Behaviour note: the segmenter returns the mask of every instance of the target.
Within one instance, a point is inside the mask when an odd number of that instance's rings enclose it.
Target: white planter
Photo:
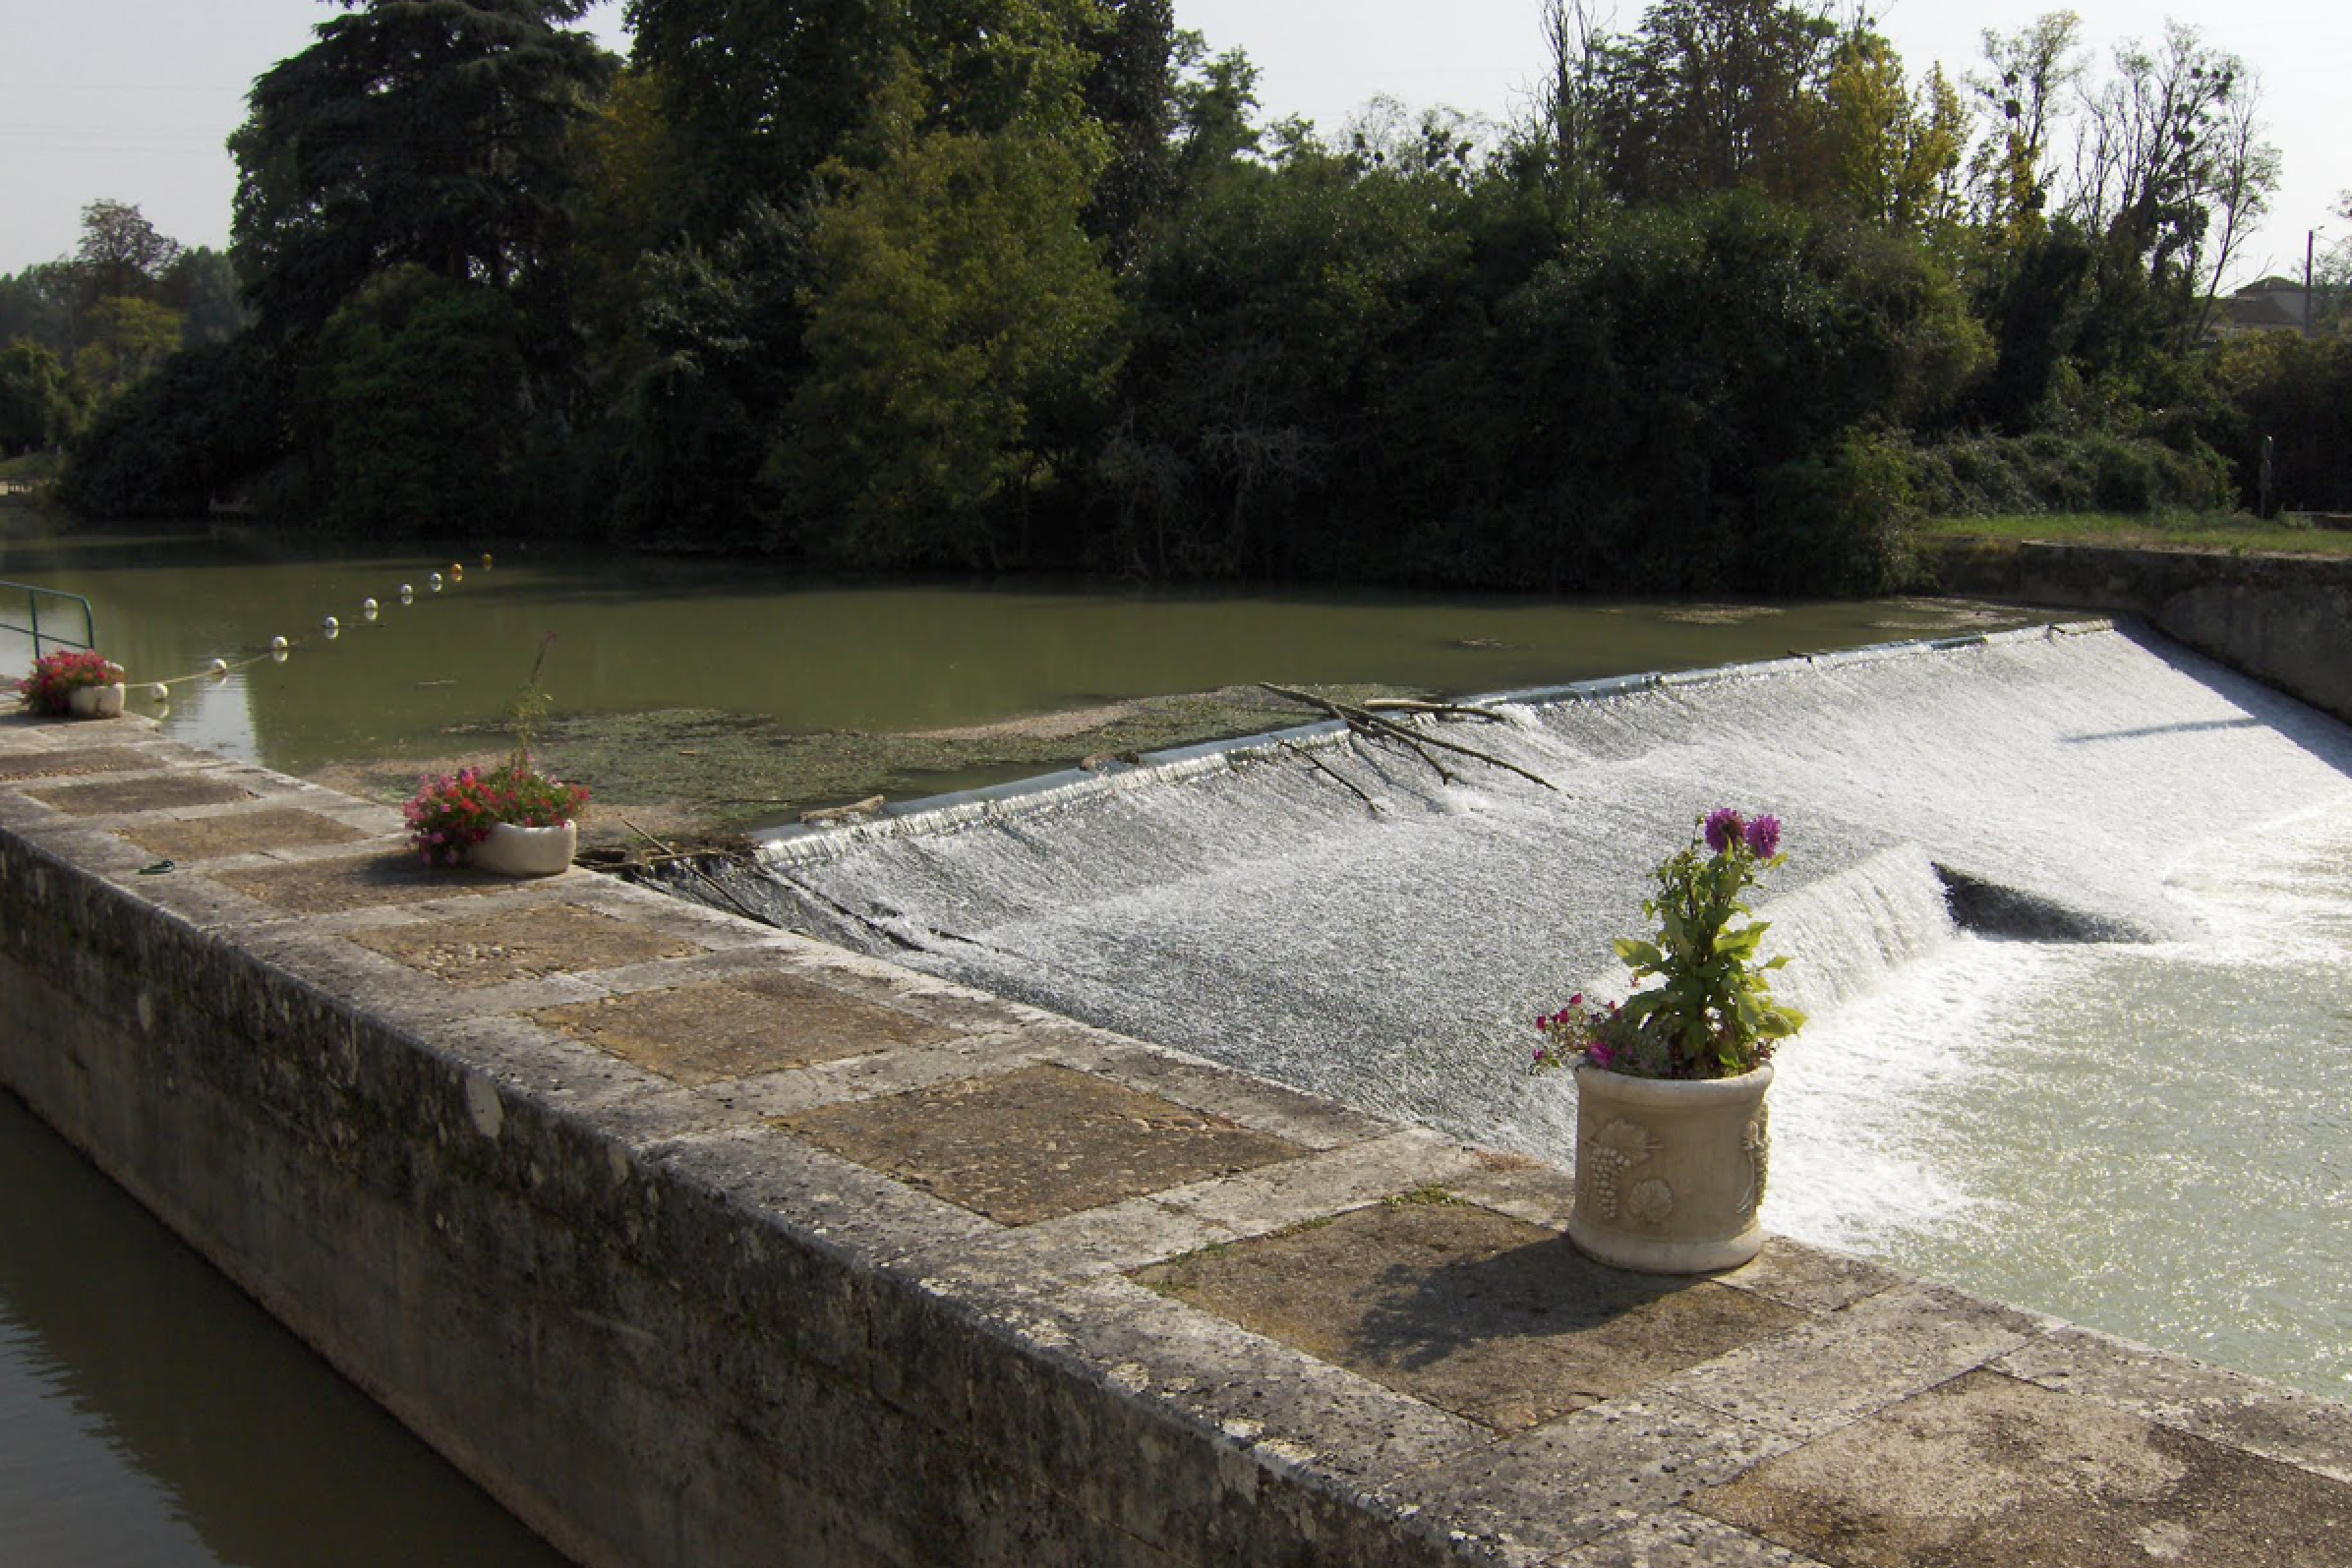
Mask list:
[[[559,874],[568,868],[576,851],[577,824],[568,821],[557,827],[529,828],[494,823],[485,839],[465,848],[465,862],[476,869],[512,877],[532,877]]]
[[[1774,1074],[1769,1064],[1734,1079],[1667,1080],[1626,1076],[1585,1065],[1575,1068],[1578,1101],[1575,1200],[1567,1234],[1581,1251],[1610,1266],[1654,1273],[1704,1273],[1735,1267],[1755,1257],[1764,1236],[1757,1218],[1768,1167],[1768,1116],[1762,1100]]]
[[[110,718],[120,716],[124,709],[126,687],[122,682],[81,686],[66,692],[69,713],[76,718]]]

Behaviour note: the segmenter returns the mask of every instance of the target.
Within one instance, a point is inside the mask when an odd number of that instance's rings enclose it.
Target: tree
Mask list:
[[[1101,396],[1114,364],[1112,280],[1080,219],[1104,154],[1100,133],[1054,98],[1049,71],[1029,78],[1047,94],[1036,114],[990,131],[924,122],[922,79],[904,61],[853,164],[834,165],[840,192],[820,210],[812,240],[816,270],[805,341],[809,367],[792,401],[789,437],[769,473],[812,549],[863,565],[994,564],[1002,544],[985,526],[1001,502],[1019,509],[1060,477],[1055,429]],[[1005,41],[1051,67],[1051,44],[1015,35]]]
[[[1137,259],[1142,225],[1170,203],[1176,186],[1172,140],[1176,119],[1175,34],[1170,0],[1105,0],[1106,20],[1089,41],[1095,60],[1085,85],[1088,111],[1103,129],[1109,142],[1109,160],[1098,179],[1088,214],[1088,231],[1105,241],[1113,266],[1124,269]]]
[[[509,296],[481,282],[448,280],[415,266],[382,274],[336,316],[322,340],[322,359],[309,369],[310,417],[324,423],[324,439],[311,443],[326,464],[325,520],[334,529],[378,538],[429,532],[457,520],[468,530],[485,534],[524,522],[550,499],[517,481],[533,413],[525,389],[521,317]]]
[[[2067,111],[2066,94],[2081,77],[2084,66],[2076,53],[2082,21],[2073,11],[2047,12],[2030,27],[2007,35],[1987,29],[1981,36],[1989,74],[1967,79],[1987,128],[1970,168],[1980,223],[2004,244],[2037,231],[2046,221],[2056,121]]]
[[[76,341],[76,325],[81,284],[73,262],[63,261],[34,264],[12,276],[0,276],[0,344],[28,337],[62,358],[71,355]]]
[[[1563,220],[1579,228],[1594,217],[1605,195],[1605,151],[1602,123],[1602,33],[1584,0],[1544,0],[1541,22],[1546,50],[1546,72],[1538,87],[1530,140],[1538,157],[1545,182]]]
[[[2128,43],[2116,49],[2114,77],[2084,98],[2085,124],[2067,209],[2087,230],[2107,236],[2119,261],[2144,269],[2153,288],[2201,298],[2213,295],[2250,220],[2263,213],[2280,173],[2278,151],[2260,141],[2259,87],[2240,58],[2205,45],[2193,29],[2168,24],[2160,49]]]
[[[105,408],[72,440],[61,485],[62,497],[76,512],[101,518],[172,518],[200,514],[211,499],[235,493],[280,455],[283,441],[278,415],[283,393],[273,364],[249,337],[178,353]]]
[[[84,344],[72,361],[73,377],[84,397],[92,404],[106,402],[159,368],[183,343],[183,319],[179,313],[143,298],[116,297],[98,300],[84,316]]]
[[[0,457],[57,448],[67,436],[74,423],[75,405],[65,365],[45,346],[27,338],[19,338],[0,349]]]
[[[315,44],[260,77],[249,99],[251,116],[230,141],[241,173],[234,212],[235,245],[261,330],[275,340],[312,335],[371,278],[405,263],[447,280],[512,291],[553,331],[562,313],[560,269],[580,169],[573,128],[592,115],[615,66],[588,35],[559,28],[585,12],[588,0],[334,0],[349,12],[319,27]]]
[[[894,48],[908,45],[904,0],[628,0],[625,14],[633,36],[633,63],[658,85],[665,119],[678,142],[680,178],[672,198],[674,225],[696,239],[709,240],[734,228],[750,200],[790,203],[865,116],[888,73]]]
[[[155,293],[156,302],[182,315],[184,339],[190,348],[227,341],[244,328],[246,318],[233,268],[225,254],[204,246],[183,250],[158,281]]]
[[[1830,184],[1832,156],[1825,134],[1827,77],[1836,56],[1837,28],[1824,15],[1782,0],[1658,0],[1630,37],[1611,40],[1603,47],[1598,90],[1611,188],[1636,203],[1672,203],[1742,187],[1758,189],[1780,200],[1803,203],[1820,198]]]
[[[83,209],[83,233],[75,259],[86,300],[149,298],[183,251],[179,243],[159,234],[135,205],[112,201],[97,201]]]
[[[1938,68],[1913,92],[1908,85],[1901,60],[1884,37],[1858,27],[1842,37],[1825,88],[1828,105],[1827,131],[1835,156],[1834,185],[1839,204],[1862,219],[1901,232],[1934,239],[1960,218],[1958,179],[1967,134],[1965,106]]]

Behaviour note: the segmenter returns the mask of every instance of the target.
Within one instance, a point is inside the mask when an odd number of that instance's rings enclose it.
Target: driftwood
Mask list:
[[[686,870],[703,882],[739,912],[756,923],[773,927],[777,922],[748,906],[728,888],[707,873],[693,855],[681,853],[621,813],[619,820],[663,853],[669,863],[683,864]]]
[[[1363,707],[1337,702],[1304,691],[1261,681],[1262,688],[1279,696],[1320,709],[1346,724],[1352,731],[1367,738],[1385,740],[1412,750],[1447,784],[1457,779],[1431,750],[1463,756],[1515,775],[1554,792],[1559,792],[1550,781],[1507,761],[1478,749],[1405,727]]]
[[[886,796],[876,794],[854,802],[835,807],[805,811],[800,814],[799,821],[804,825],[810,825],[835,822],[878,813],[886,803]]]
[[[1398,712],[1446,718],[1474,719],[1491,723],[1504,722],[1504,716],[1493,709],[1475,706],[1400,698],[1370,698],[1361,705],[1365,711],[1373,713]]]
[[[1302,758],[1319,771],[1357,796],[1376,816],[1381,810],[1380,806],[1368,792],[1332,769],[1312,751],[1291,742],[1284,742],[1284,749]]]

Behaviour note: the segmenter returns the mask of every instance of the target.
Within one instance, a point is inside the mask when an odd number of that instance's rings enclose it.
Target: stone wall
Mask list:
[[[2139,615],[2185,645],[2256,677],[2340,719],[2352,721],[2352,559],[2129,549],[1981,539],[1950,543],[1934,558],[1939,587],[1950,593]]]

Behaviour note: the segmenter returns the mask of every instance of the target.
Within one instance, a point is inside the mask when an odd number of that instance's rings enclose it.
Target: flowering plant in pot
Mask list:
[[[517,745],[509,760],[489,770],[470,767],[437,777],[425,777],[403,810],[413,844],[427,864],[466,864],[506,875],[550,875],[567,868],[576,849],[576,819],[591,797],[588,785],[558,781],[538,768],[530,750],[536,724],[548,705],[538,681],[553,635],[544,639],[529,681],[508,711]]]
[[[470,767],[437,777],[421,778],[417,792],[403,808],[412,842],[427,864],[483,863],[480,846],[491,842],[498,828],[569,831],[591,795],[588,786],[557,781],[538,770],[527,753],[521,753],[489,771]],[[570,859],[569,847],[552,870],[560,870]]]
[[[29,674],[16,682],[21,701],[34,714],[50,717],[108,717],[122,713],[124,669],[92,650],[59,651],[36,659]]]
[[[1634,981],[1656,980],[1619,1003],[1595,1005],[1578,994],[1563,1009],[1539,1018],[1535,1070],[1572,1069],[1578,1085],[1576,1197],[1568,1232],[1579,1249],[1606,1264],[1656,1272],[1706,1272],[1752,1259],[1763,1242],[1757,1218],[1768,1159],[1768,1120],[1763,1102],[1773,1047],[1803,1025],[1803,1016],[1772,999],[1770,974],[1788,961],[1759,956],[1767,923],[1751,919],[1742,896],[1764,873],[1785,864],[1778,819],[1722,808],[1703,817],[1695,839],[1654,868],[1655,893],[1642,907],[1657,924],[1654,936],[1615,943]]]

